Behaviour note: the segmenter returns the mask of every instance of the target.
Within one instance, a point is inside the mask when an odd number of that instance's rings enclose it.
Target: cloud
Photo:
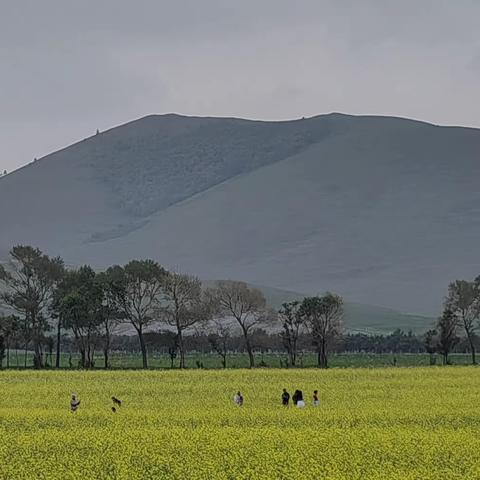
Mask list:
[[[478,90],[478,59],[480,55],[480,36],[477,23],[480,16],[480,2],[469,0],[454,2],[440,0],[358,1],[217,0],[139,1],[135,2],[114,0],[71,2],[60,0],[18,0],[14,2],[0,0],[2,4],[0,22],[0,169],[11,169],[93,132],[97,127],[103,129],[149,113],[177,112],[186,114],[242,116],[251,118],[282,119],[333,111],[406,116],[439,123],[480,126],[476,104],[480,101]]]

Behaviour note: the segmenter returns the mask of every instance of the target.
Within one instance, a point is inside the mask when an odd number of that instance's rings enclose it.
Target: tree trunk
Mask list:
[[[56,363],[55,365],[57,369],[60,368],[60,363],[61,343],[61,320],[59,317],[57,327],[57,333],[56,352]]]
[[[291,354],[290,363],[292,367],[295,367],[296,365],[297,353],[297,348],[298,334],[295,334],[294,332],[293,337],[291,344]]]
[[[248,336],[246,333],[244,333],[245,339],[246,348],[248,353],[249,359],[249,368],[254,368],[254,357],[252,348],[249,337]]]
[[[469,343],[471,352],[472,360],[472,364],[475,365],[476,363],[476,351],[473,336],[471,332],[467,332],[467,336]]]
[[[179,328],[177,331],[177,335],[178,347],[180,355],[180,362],[179,366],[182,370],[186,368],[185,361],[185,349],[184,342],[182,334],[182,332]]]
[[[323,338],[319,341],[318,358],[318,367],[324,369],[328,368],[328,361],[326,347],[326,343],[324,338]]]
[[[108,319],[105,325],[105,334],[104,355],[104,368],[107,369],[109,368],[109,359],[110,339],[110,332],[108,324]]]
[[[140,345],[142,354],[142,358],[143,368],[146,369],[148,368],[147,351],[144,339],[143,334],[142,328],[137,328],[137,332],[139,337]]]
[[[81,368],[85,368],[86,364],[86,353],[84,348],[82,347],[78,350],[80,350],[80,355],[81,359],[80,360],[80,364]]]
[[[34,343],[34,357],[33,362],[35,370],[36,369],[41,369],[43,366],[43,357],[40,342],[38,336],[35,336]]]

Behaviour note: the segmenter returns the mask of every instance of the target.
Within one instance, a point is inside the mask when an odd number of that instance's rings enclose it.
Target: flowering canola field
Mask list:
[[[480,370],[473,367],[304,370],[155,371],[71,372],[0,372],[0,479],[129,479],[337,479],[480,479]],[[284,386],[291,394],[297,388],[303,391],[307,401],[306,409],[284,408],[279,403]],[[76,393],[82,402],[76,414],[69,413],[69,402],[71,393]],[[236,407],[231,400],[239,388],[246,399],[243,407]],[[320,391],[321,407],[311,406],[310,397],[314,388]],[[115,414],[111,410],[112,394],[124,401]]]

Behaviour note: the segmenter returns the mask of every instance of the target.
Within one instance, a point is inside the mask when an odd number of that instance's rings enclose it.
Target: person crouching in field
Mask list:
[[[318,395],[318,390],[314,390],[312,399],[312,403],[314,407],[318,407],[320,404],[319,398]]]
[[[290,395],[286,389],[284,387],[283,391],[281,399],[282,399],[282,405],[286,407],[288,407],[290,398]]]
[[[70,409],[71,413],[75,413],[77,410],[80,404],[80,401],[75,394],[72,394],[70,404]]]
[[[238,391],[234,396],[234,403],[238,406],[242,406],[244,401],[243,397],[240,391]]]

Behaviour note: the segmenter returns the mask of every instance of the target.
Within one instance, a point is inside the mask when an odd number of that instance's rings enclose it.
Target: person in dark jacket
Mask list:
[[[284,387],[282,395],[282,404],[283,406],[287,406],[289,405],[290,395]]]
[[[305,403],[303,399],[303,394],[301,390],[296,390],[292,398],[294,405],[299,408],[303,408],[305,407]]]

